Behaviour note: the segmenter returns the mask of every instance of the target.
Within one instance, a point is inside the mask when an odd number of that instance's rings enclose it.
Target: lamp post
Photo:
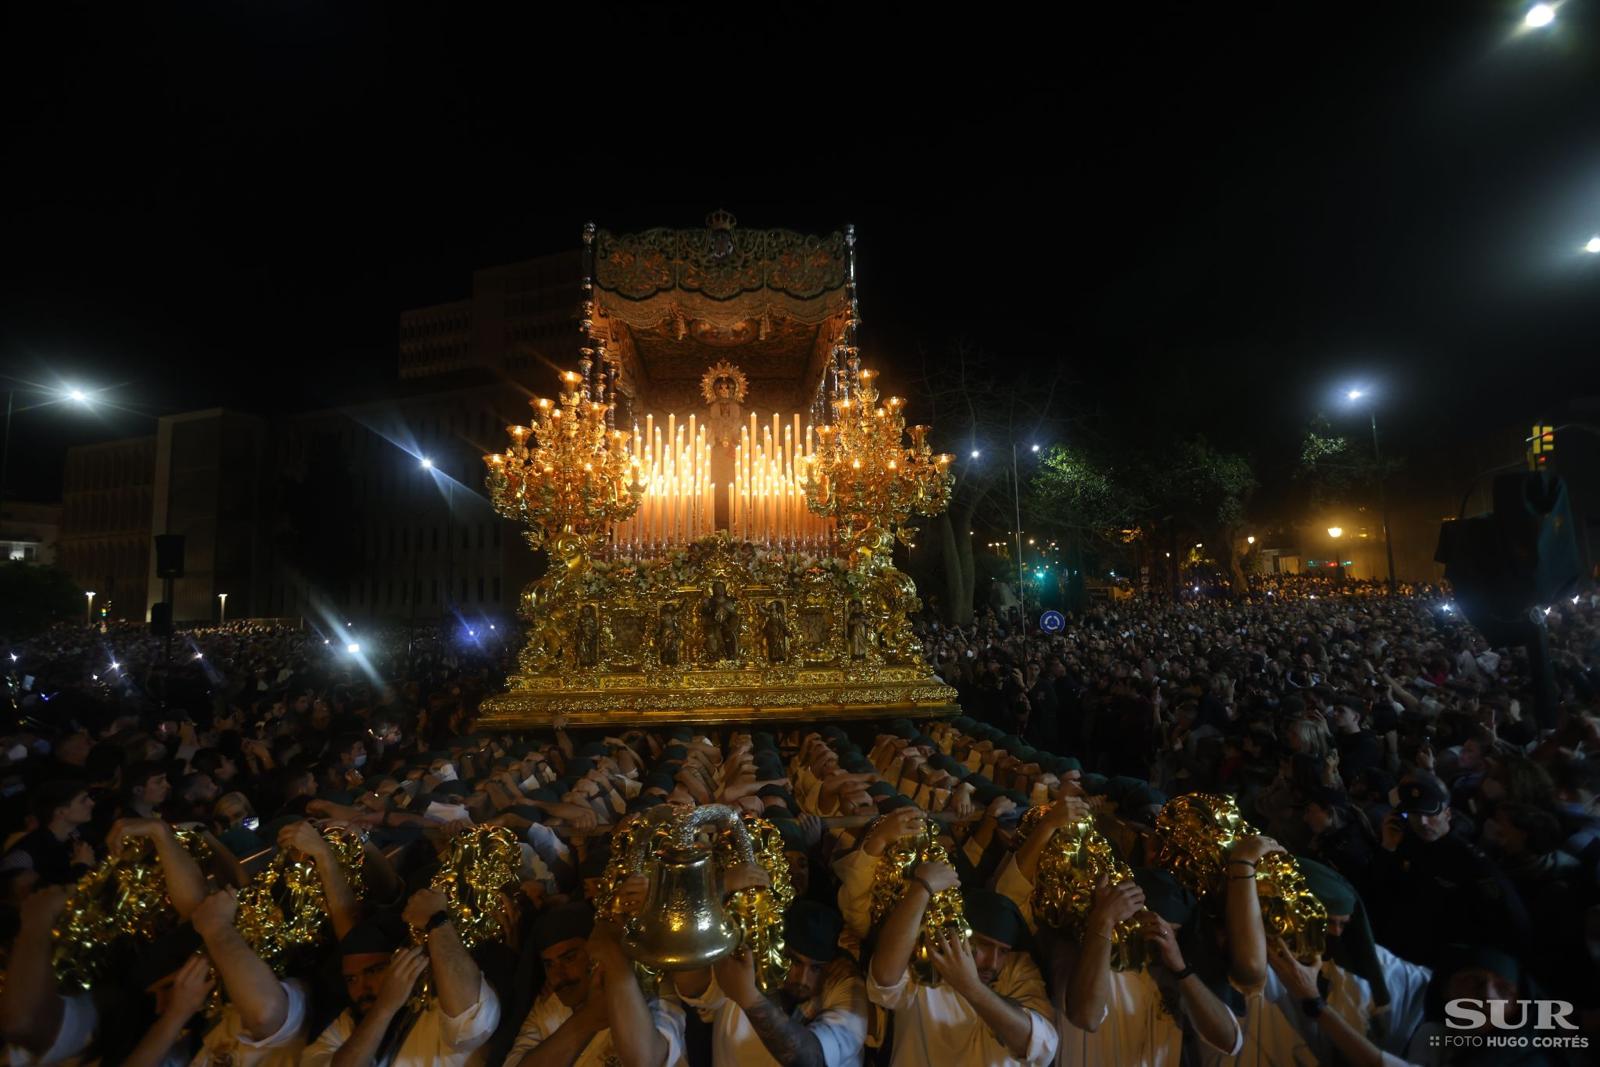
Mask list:
[[[1025,628],[1027,615],[1026,604],[1026,582],[1023,555],[1022,529],[1020,517],[1020,484],[1017,457],[1017,447],[1014,440],[1010,442],[1011,454],[1011,479],[1013,495],[1015,527],[1016,559],[1019,605]],[[1037,455],[1040,451],[1040,445],[1035,443],[1030,446],[1030,452]],[[976,457],[978,453],[974,451],[972,456]]]
[[[1389,596],[1394,597],[1397,591],[1395,568],[1387,504],[1385,482],[1375,410],[1375,403],[1369,398],[1368,409],[1374,452],[1377,485],[1387,564]],[[1362,389],[1349,389],[1345,397],[1353,403],[1371,395]]]
[[[92,607],[94,598],[97,594],[93,591],[86,591],[86,627],[92,628]]]
[[[414,635],[417,601],[420,595],[420,586],[418,580],[418,558],[421,552],[421,534],[419,529],[418,541],[413,544],[411,574],[411,591],[407,625],[407,671],[409,675],[413,663],[414,651]],[[423,456],[419,461],[419,468],[425,475],[433,470],[434,464],[431,457]]]
[[[220,606],[219,611],[219,625],[225,624],[226,620],[226,601],[229,593],[224,592],[217,594]]]

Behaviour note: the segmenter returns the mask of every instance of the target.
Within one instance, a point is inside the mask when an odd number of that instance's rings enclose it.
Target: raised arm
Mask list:
[[[1055,831],[1069,824],[1087,817],[1091,814],[1091,809],[1081,797],[1068,796],[1060,799],[1049,808],[1043,818],[1017,850],[1016,861],[1019,870],[1030,884],[1035,882],[1039,858]]]
[[[1109,1011],[1111,950],[1116,925],[1133,917],[1144,907],[1144,892],[1131,879],[1112,886],[1103,875],[1095,890],[1083,937],[1072,972],[1066,997],[1066,1015],[1075,1027],[1094,1033],[1104,1021]]]
[[[194,912],[193,925],[205,942],[208,953],[230,1001],[239,1012],[242,1026],[252,1039],[263,1040],[282,1030],[289,1009],[288,996],[275,974],[251,949],[234,923],[238,907],[236,891],[229,889],[209,895]]]
[[[429,964],[429,956],[420,946],[411,946],[396,953],[385,973],[373,1005],[361,1018],[348,1039],[334,1052],[329,1067],[371,1067],[387,1032],[396,1015],[403,1009],[413,990],[417,980]]]
[[[1186,963],[1179,947],[1175,928],[1162,917],[1149,910],[1141,913],[1141,932],[1161,963],[1178,977],[1178,990],[1197,1034],[1208,1046],[1227,1055],[1236,1055],[1243,1038],[1238,1021],[1231,1011]]]
[[[957,886],[958,879],[953,867],[945,863],[935,862],[920,864],[905,886],[899,900],[884,920],[870,964],[871,978],[878,986],[889,987],[897,985],[905,975],[918,939],[924,914],[933,894]]]
[[[426,943],[431,964],[433,984],[440,1008],[447,1017],[454,1018],[463,1014],[478,1001],[481,987],[481,972],[465,948],[452,923],[446,922],[435,926],[427,936]],[[446,910],[447,903],[443,895],[429,887],[413,893],[404,910],[403,919],[414,928],[426,928],[436,914]]]
[[[589,940],[590,957],[603,971],[606,1008],[615,1052],[623,1067],[660,1067],[669,1052],[668,1042],[657,1029],[649,1007],[635,977],[632,964],[621,948],[618,929],[609,922],[597,921]]]
[[[1267,969],[1267,954],[1256,883],[1256,864],[1266,855],[1284,850],[1277,842],[1265,836],[1254,835],[1238,838],[1230,850],[1225,869],[1225,909],[1230,961],[1229,972],[1234,984],[1244,990],[1258,989],[1265,983]]]
[[[215,984],[210,964],[203,956],[193,956],[180,968],[174,981],[167,1009],[155,1020],[137,1045],[122,1062],[122,1067],[160,1067],[168,1061],[169,1055],[193,1017],[204,1005]]]
[[[1318,969],[1295,959],[1280,937],[1275,940],[1270,952],[1270,964],[1292,997],[1303,1006],[1314,1005],[1314,1014],[1307,1012],[1346,1061],[1354,1067],[1384,1067],[1405,1062],[1387,1055],[1336,1011],[1326,1009],[1317,983]]]
[[[62,1026],[65,1005],[52,970],[53,942],[52,929],[65,904],[67,893],[66,886],[51,886],[38,889],[23,900],[21,907],[21,925],[12,948],[3,989],[0,989],[0,1029],[6,1041],[39,1057],[51,1047]]]
[[[516,1059],[507,1056],[506,1067],[571,1067],[598,1033],[608,1027],[607,1004],[603,986],[603,972],[597,969],[591,975],[589,990],[585,1001],[568,1016],[554,1032],[542,1038],[539,1043]]]
[[[167,885],[168,894],[180,920],[187,920],[207,895],[206,878],[198,863],[179,840],[171,826],[160,819],[131,818],[119,820],[112,825],[107,840],[108,855],[114,855],[120,848],[122,841],[129,837],[144,837],[152,842]]]
[[[930,947],[930,956],[936,970],[972,1007],[979,1017],[1018,1060],[1026,1058],[1032,1037],[1033,1023],[1030,1013],[1015,1002],[995,992],[979,976],[971,949],[965,938],[947,933],[935,937]]]
[[[297,851],[311,858],[317,870],[327,903],[328,911],[336,936],[342,939],[360,919],[360,906],[329,841],[309,822],[299,821],[280,828],[277,844],[280,849]]]
[[[827,1067],[820,1042],[807,1026],[795,1021],[762,993],[756,981],[753,958],[746,949],[742,948],[714,964],[719,987],[739,1006],[769,1054],[783,1067]]]

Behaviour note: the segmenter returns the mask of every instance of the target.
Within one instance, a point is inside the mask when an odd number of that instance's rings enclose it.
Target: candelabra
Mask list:
[[[911,545],[910,531],[905,525],[912,514],[934,516],[949,504],[952,480],[949,471],[953,456],[933,453],[926,442],[927,426],[910,427],[911,446],[903,445],[906,430],[902,398],[890,397],[879,406],[875,370],[859,369],[855,388],[834,401],[835,422],[817,428],[817,452],[808,457],[803,479],[808,506],[817,513],[836,517],[839,542],[853,566],[867,571],[887,562],[894,538]]]
[[[484,456],[490,500],[498,513],[524,523],[530,545],[541,548],[549,537],[573,536],[591,549],[614,523],[630,518],[638,509],[648,483],[630,449],[630,432],[610,428],[612,404],[591,399],[583,375],[568,371],[561,376],[566,389],[557,403],[542,397],[529,402],[535,415],[531,426],[508,426],[512,445],[504,452]]]

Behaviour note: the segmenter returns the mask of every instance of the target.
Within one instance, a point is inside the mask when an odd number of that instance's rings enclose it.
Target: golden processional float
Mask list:
[[[953,714],[956,693],[930,674],[907,617],[920,606],[913,582],[891,562],[894,543],[911,544],[910,518],[939,514],[949,502],[951,457],[931,451],[927,426],[906,426],[903,399],[879,395],[875,372],[860,365],[852,229],[818,238],[782,230],[740,230],[731,216],[717,212],[704,230],[655,230],[620,236],[586,227],[580,366],[561,374],[558,397],[533,399],[529,424],[509,426],[506,450],[485,456],[489,496],[498,513],[525,524],[528,544],[549,553],[548,572],[523,592],[520,610],[529,632],[507,692],[484,701],[482,723],[490,728],[692,722],[871,718],[890,713]]]

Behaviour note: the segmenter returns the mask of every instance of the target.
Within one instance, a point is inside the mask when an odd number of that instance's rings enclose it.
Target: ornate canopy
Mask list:
[[[726,211],[711,214],[704,229],[652,229],[629,235],[586,231],[592,283],[589,335],[621,367],[620,391],[631,398],[634,411],[690,410],[697,405],[700,381],[705,369],[738,348],[738,362],[749,379],[750,405],[766,410],[803,411],[811,407],[834,348],[845,334],[853,303],[853,229],[818,237],[781,229],[742,230]]]

